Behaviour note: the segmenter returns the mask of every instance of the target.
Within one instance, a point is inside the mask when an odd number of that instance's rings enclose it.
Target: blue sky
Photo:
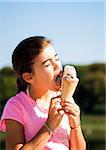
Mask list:
[[[80,65],[103,62],[104,60],[105,32],[105,28],[104,24],[106,23],[106,17],[105,19],[106,10],[105,12],[106,4],[102,1],[97,0],[91,1],[78,1],[71,2],[73,1],[58,2],[54,1],[50,2],[31,2],[27,2],[28,0],[19,2],[15,1],[5,1],[3,2],[0,0],[0,68],[7,66],[12,66],[11,61],[11,56],[14,49],[20,41],[27,37],[37,35],[43,35],[53,40],[54,47],[60,58],[63,64],[69,63],[76,64],[82,64]]]

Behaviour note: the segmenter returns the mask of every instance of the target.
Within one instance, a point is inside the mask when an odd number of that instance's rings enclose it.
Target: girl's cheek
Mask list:
[[[52,78],[54,76],[53,69],[52,67],[48,67],[44,69],[42,73],[42,75],[46,76],[48,78]]]
[[[49,74],[53,73],[54,70],[52,66],[50,66],[46,68],[45,71]]]

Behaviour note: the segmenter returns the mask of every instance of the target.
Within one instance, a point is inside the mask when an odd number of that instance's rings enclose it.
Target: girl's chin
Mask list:
[[[62,90],[59,89],[55,89],[52,91],[58,92]]]
[[[50,90],[55,91],[61,91],[61,87],[56,85]]]

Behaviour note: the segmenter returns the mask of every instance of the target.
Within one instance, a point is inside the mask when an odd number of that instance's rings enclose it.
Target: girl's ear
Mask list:
[[[31,83],[33,78],[33,77],[32,73],[30,73],[26,72],[22,74],[22,78],[28,83]]]

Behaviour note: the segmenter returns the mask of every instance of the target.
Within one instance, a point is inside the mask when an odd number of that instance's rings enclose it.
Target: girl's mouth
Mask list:
[[[58,75],[56,77],[55,82],[58,87],[61,87],[62,75],[62,71],[60,71]]]

